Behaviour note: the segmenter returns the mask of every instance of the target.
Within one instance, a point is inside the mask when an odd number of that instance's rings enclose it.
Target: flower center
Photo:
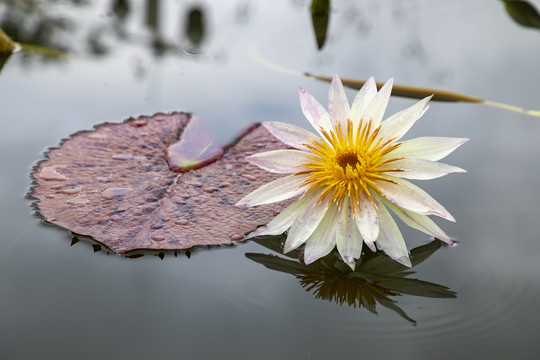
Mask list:
[[[385,141],[377,136],[380,130],[380,126],[371,131],[371,121],[362,122],[355,132],[350,119],[344,132],[340,124],[329,132],[323,130],[324,140],[320,139],[314,141],[306,146],[314,153],[309,162],[300,166],[306,169],[296,173],[309,175],[302,185],[308,188],[306,193],[317,190],[322,190],[319,199],[320,203],[328,197],[330,202],[336,202],[340,207],[345,197],[349,197],[353,206],[353,211],[360,210],[360,198],[365,196],[370,202],[374,203],[370,190],[381,192],[376,185],[375,181],[383,181],[394,182],[385,176],[386,172],[402,171],[400,169],[383,166],[400,158],[389,158],[385,156],[400,146],[400,143],[394,143],[395,138]]]
[[[335,162],[345,171],[347,167],[347,165],[350,165],[352,169],[356,168],[356,165],[361,163],[360,162],[358,156],[354,150],[347,150],[343,152],[336,155]]]

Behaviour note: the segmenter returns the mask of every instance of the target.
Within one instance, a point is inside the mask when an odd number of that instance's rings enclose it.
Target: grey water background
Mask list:
[[[319,51],[314,35],[308,1],[98,1],[0,1],[0,26],[16,40],[68,51],[67,60],[24,51],[10,57],[0,72],[0,231],[0,359],[93,359],[97,358],[166,359],[332,359],[344,357],[417,359],[508,359],[537,359],[540,355],[540,287],[539,190],[540,118],[476,104],[433,102],[430,109],[407,136],[452,136],[472,139],[445,160],[470,172],[419,183],[454,215],[458,223],[436,221],[460,242],[458,247],[441,249],[417,268],[413,277],[444,285],[457,292],[456,299],[433,299],[403,295],[397,304],[418,322],[415,327],[391,311],[379,306],[379,314],[318,299],[304,290],[293,276],[269,270],[245,257],[246,252],[271,253],[253,241],[231,247],[194,251],[189,259],[186,255],[131,259],[94,250],[87,241],[70,246],[72,235],[66,230],[46,225],[35,216],[25,195],[31,183],[29,172],[45,150],[70,134],[105,121],[118,122],[132,115],[184,110],[201,115],[226,141],[251,122],[284,121],[308,127],[299,107],[298,87],[303,86],[326,105],[328,84],[282,73],[261,65],[251,53],[254,46],[266,60],[297,71],[360,78],[375,76],[380,82],[394,76],[397,83],[447,89],[536,110],[540,109],[540,30],[518,25],[506,12],[503,1],[332,1],[326,41]],[[430,241],[423,233],[400,226],[410,249]],[[387,115],[414,103],[411,99],[391,98]],[[355,91],[347,91],[352,101]]]

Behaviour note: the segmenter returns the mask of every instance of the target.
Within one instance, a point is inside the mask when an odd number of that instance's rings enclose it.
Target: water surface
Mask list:
[[[72,234],[38,220],[25,197],[31,182],[29,172],[44,151],[72,133],[106,121],[117,122],[134,115],[183,110],[201,115],[226,141],[251,122],[284,121],[307,127],[298,102],[298,87],[304,87],[325,104],[329,84],[281,73],[260,64],[253,55],[253,46],[268,61],[296,71],[382,80],[394,77],[397,83],[446,89],[538,110],[540,89],[537,68],[540,61],[540,31],[516,24],[499,1],[333,1],[325,44],[318,50],[307,1],[282,1],[181,2],[153,1],[38,2],[23,10],[10,2],[0,4],[0,24],[16,40],[66,51],[68,58],[56,58],[22,50],[8,59],[0,73],[0,156],[2,167],[0,174],[0,359],[186,358],[329,359],[343,357],[422,359],[538,358],[540,263],[538,166],[540,119],[477,104],[435,103],[407,136],[464,136],[473,139],[445,160],[468,170],[469,174],[449,176],[420,184],[454,215],[458,223],[438,222],[444,230],[459,240],[459,247],[442,248],[418,267],[412,277],[443,285],[458,293],[453,300],[402,295],[395,298],[416,326],[384,307],[377,307],[379,314],[314,298],[293,275],[270,270],[246,257],[246,253],[273,253],[255,242],[224,248],[195,250],[190,256],[168,254],[163,260],[151,254],[133,260],[93,249],[87,240],[71,246]],[[430,242],[429,237],[401,225],[409,249]],[[413,99],[392,98],[389,114],[412,104]]]

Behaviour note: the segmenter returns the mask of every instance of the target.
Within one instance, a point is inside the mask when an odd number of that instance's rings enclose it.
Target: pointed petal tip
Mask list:
[[[368,247],[372,252],[377,252],[377,250],[374,242],[368,242],[364,240],[364,241]]]
[[[331,86],[330,87],[330,91],[332,91],[332,89],[336,89],[334,91],[338,89],[343,89],[343,85],[340,77],[338,74],[334,74],[332,78]]]
[[[450,246],[454,246],[458,243],[455,240],[450,237],[445,238],[439,237],[437,237],[435,238],[445,243]]]
[[[345,256],[344,255],[343,260],[354,272],[355,268],[355,262],[354,258],[353,258],[349,256]]]
[[[268,234],[267,230],[267,226],[260,226],[260,227],[244,236],[245,239],[251,239],[258,236],[263,235],[274,235],[272,234]]]
[[[243,207],[247,205],[246,204],[244,200],[244,198],[240,199],[236,204],[235,202],[235,206],[239,207]]]
[[[293,250],[294,250],[300,246],[302,244],[299,244],[295,246],[291,245],[291,242],[287,241],[286,241],[284,245],[283,252],[283,254],[286,254]],[[287,240],[289,239],[287,236]]]
[[[425,98],[426,102],[419,116],[420,117],[429,109],[431,105],[429,101],[432,99],[433,95],[429,96],[430,97]]]
[[[460,138],[461,141],[460,141],[458,146],[460,146],[470,141],[472,139],[468,138]]]
[[[445,219],[454,223],[456,223],[456,219],[449,213],[448,212],[445,214],[441,215],[441,217],[443,217]]]
[[[375,79],[374,75],[371,75],[366,81],[362,87],[369,86],[375,84]]]
[[[393,87],[394,79],[394,77],[390,77],[385,83],[383,86],[386,86]]]
[[[395,260],[400,263],[410,268],[412,268],[412,264],[408,256],[403,256],[396,259]]]
[[[451,222],[456,223],[456,219],[445,209],[444,208],[442,209],[433,209],[424,213],[418,212],[419,214],[428,215],[433,215],[438,216],[442,218]]]

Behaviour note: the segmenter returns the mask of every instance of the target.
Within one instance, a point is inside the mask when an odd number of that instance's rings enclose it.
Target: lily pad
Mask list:
[[[287,206],[288,202],[252,208],[235,207],[235,203],[246,194],[277,177],[247,162],[244,157],[260,151],[277,149],[285,147],[261,126],[253,125],[247,128],[229,145],[219,148],[210,146],[212,138],[198,118],[189,114],[176,112],[128,119],[122,123],[104,123],[89,131],[81,131],[62,141],[60,147],[50,149],[43,160],[36,165],[32,175],[34,183],[29,193],[37,212],[45,221],[68,229],[74,233],[91,237],[117,253],[123,254],[136,249],[180,250],[199,245],[213,245],[228,244],[244,239],[244,234],[266,223]]]

